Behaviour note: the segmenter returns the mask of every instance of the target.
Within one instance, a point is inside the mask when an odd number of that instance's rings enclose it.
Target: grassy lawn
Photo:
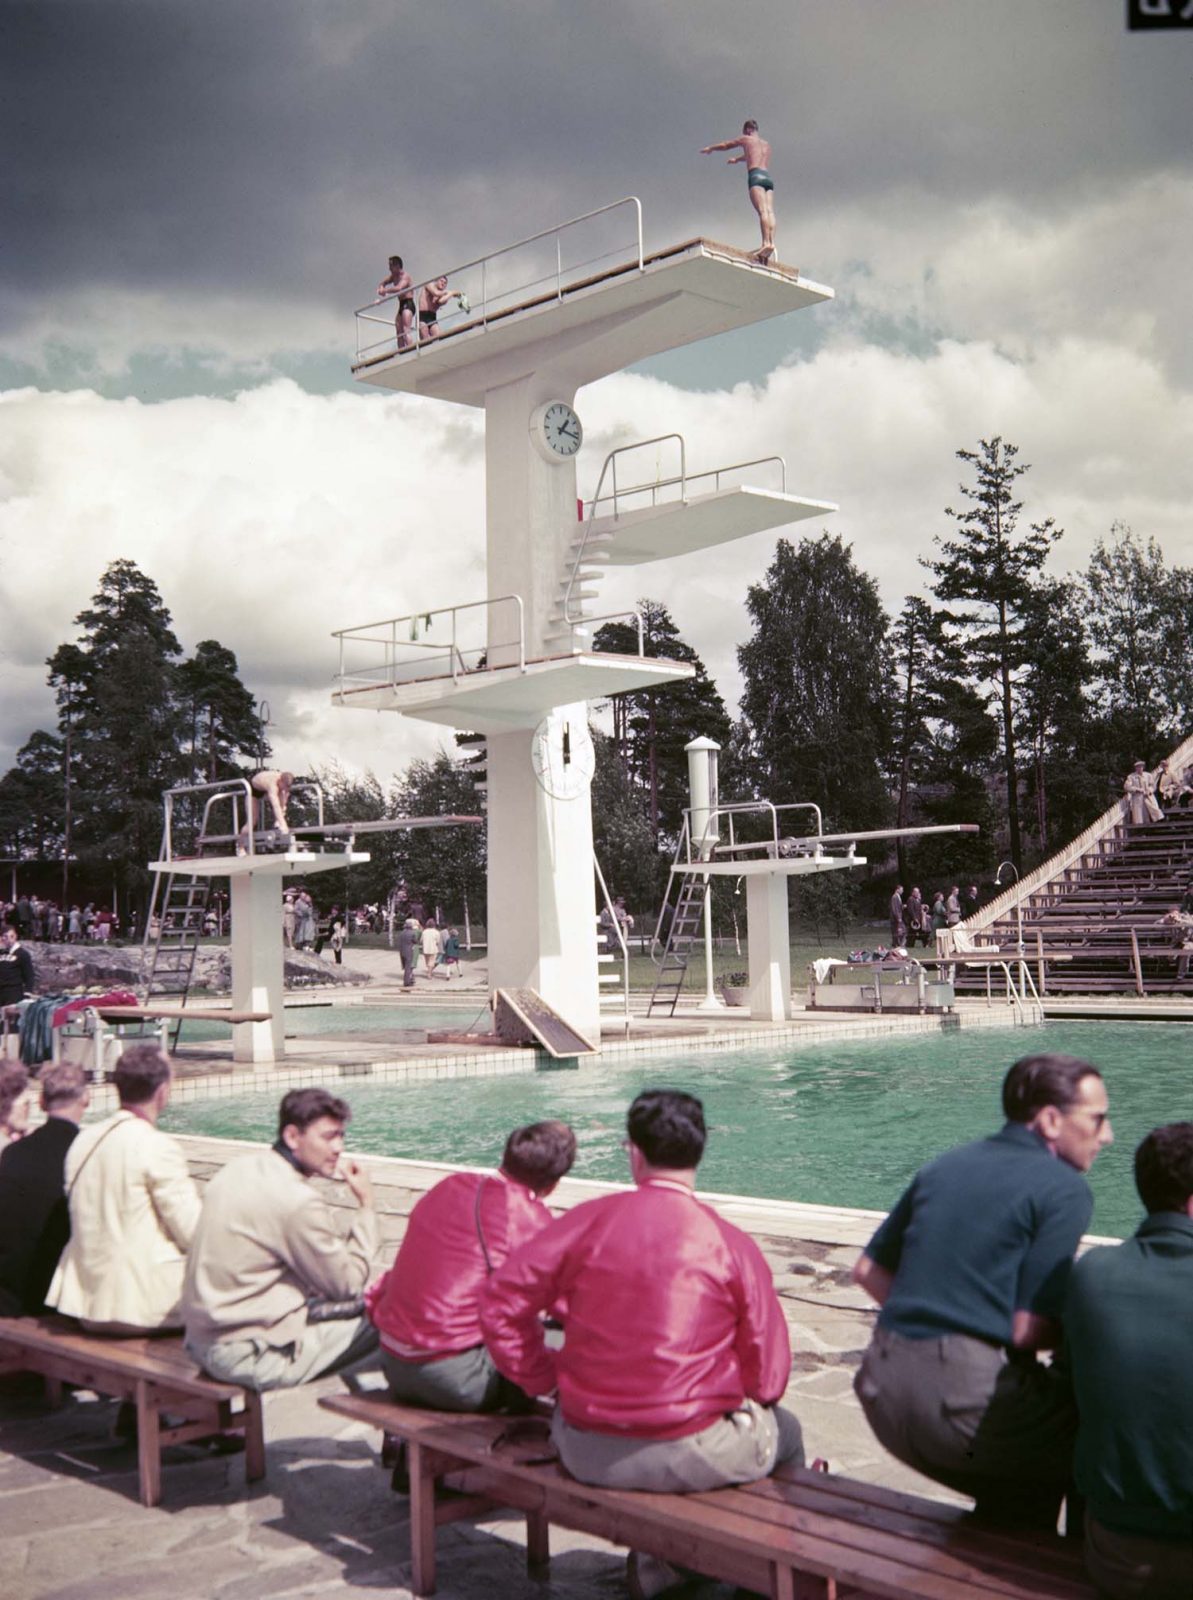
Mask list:
[[[793,988],[801,988],[805,985],[807,964],[816,959],[829,956],[843,957],[853,948],[872,948],[888,937],[885,925],[872,922],[849,923],[841,935],[825,928],[819,941],[811,927],[793,927],[791,944],[791,967]],[[713,959],[714,979],[723,974],[745,970],[748,962],[745,932],[743,927],[740,956],[732,945],[716,947]],[[656,969],[649,957],[630,954],[630,984],[632,989],[651,989],[655,981]],[[700,991],[705,985],[704,947],[700,942],[692,954],[685,983],[685,992]]]

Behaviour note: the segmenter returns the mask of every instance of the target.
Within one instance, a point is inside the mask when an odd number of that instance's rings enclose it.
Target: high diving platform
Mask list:
[[[833,291],[790,266],[703,236],[647,250],[640,200],[628,196],[399,290],[357,310],[354,379],[372,388],[484,408],[486,599],[425,609],[336,632],[341,656],[331,699],[341,707],[389,711],[479,734],[487,740],[488,878],[490,983],[506,995],[531,994],[584,1038],[599,1039],[600,1020],[589,762],[572,760],[573,742],[587,743],[588,703],[692,680],[691,664],[648,655],[641,612],[600,605],[600,580],[610,569],[670,561],[836,510],[834,502],[791,492],[782,457],[688,469],[686,441],[677,433],[617,446],[606,454],[587,505],[579,498],[576,459],[584,443],[577,390],[664,352],[833,300]],[[443,278],[448,286],[434,338],[406,320],[400,305]],[[770,878],[832,867],[823,857],[817,866],[770,868]],[[767,912],[777,931],[778,899],[772,895]],[[762,883],[765,875],[738,867],[736,874]]]
[[[798,268],[773,261],[763,266],[747,252],[711,239],[695,238],[648,253],[643,250],[641,205],[629,196],[486,257],[454,267],[446,274],[452,291],[464,291],[469,309],[441,317],[441,338],[398,351],[393,300],[380,300],[356,311],[358,352],[352,369],[355,379],[370,386],[482,407],[487,393],[534,370],[574,389],[672,349],[831,300],[833,289],[801,277]],[[579,228],[595,230],[618,212],[630,223],[626,243],[611,264],[586,254],[570,263],[566,251],[576,248]],[[610,243],[604,234],[587,248]]]

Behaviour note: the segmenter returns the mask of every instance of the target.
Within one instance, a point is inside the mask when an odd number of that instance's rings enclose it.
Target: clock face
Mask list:
[[[543,455],[552,462],[566,461],[575,457],[581,447],[583,436],[582,426],[574,409],[564,401],[553,401],[539,407],[531,419],[531,435]]]
[[[535,731],[532,742],[532,765],[538,781],[546,793],[557,799],[566,800],[577,798],[589,789],[595,766],[595,753],[585,718],[553,711],[542,720]]]

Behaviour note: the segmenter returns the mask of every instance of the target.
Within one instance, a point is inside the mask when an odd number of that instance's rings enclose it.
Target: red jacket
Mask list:
[[[766,1262],[756,1244],[674,1180],[656,1177],[632,1191],[590,1201],[567,1213],[512,1256],[489,1280],[480,1307],[485,1341],[499,1370],[531,1394],[542,1395],[558,1387],[562,1415],[573,1426],[601,1433],[668,1440],[695,1432],[750,1398],[767,1405],[779,1400],[792,1365],[788,1331]],[[567,1303],[564,1347],[547,1351],[537,1316],[562,1299]]]
[[[382,1345],[393,1354],[415,1360],[456,1353],[483,1344],[477,1304],[488,1274],[480,1233],[494,1269],[515,1249],[543,1229],[551,1220],[548,1208],[525,1187],[501,1171],[495,1175],[456,1173],[444,1178],[415,1204],[393,1267],[369,1295],[369,1314],[380,1333]]]

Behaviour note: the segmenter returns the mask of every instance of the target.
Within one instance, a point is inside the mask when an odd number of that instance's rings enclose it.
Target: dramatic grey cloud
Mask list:
[[[278,754],[294,766],[336,758],[387,774],[442,737],[423,724],[331,709],[332,628],[483,593],[483,475],[479,413],[355,389],[349,375],[353,308],[369,298],[390,250],[402,250],[417,275],[468,259],[629,192],[644,200],[648,246],[703,235],[743,244],[755,240],[741,172],[696,151],[756,115],[774,142],[781,255],[838,291],[835,303],[658,358],[580,395],[589,435],[580,471],[588,488],[610,443],[681,427],[700,467],[781,450],[797,491],[842,503],[833,523],[897,608],[956,491],[955,449],[1002,432],[1033,462],[1027,508],[1066,527],[1056,567],[1077,567],[1116,517],[1161,540],[1171,560],[1193,563],[1193,322],[1186,308],[1193,172],[1188,135],[1193,35],[1126,33],[1123,0],[762,0],[732,8],[706,0],[450,0],[422,9],[383,0],[0,0],[0,123],[7,149],[0,262],[0,598],[0,765],[53,711],[43,665],[113,558],[133,558],[158,582],[186,647],[214,635],[238,653],[247,682],[272,705]],[[669,568],[618,574],[605,589],[610,605],[661,594],[732,700],[746,586],[764,574],[774,538],[762,536]]]

